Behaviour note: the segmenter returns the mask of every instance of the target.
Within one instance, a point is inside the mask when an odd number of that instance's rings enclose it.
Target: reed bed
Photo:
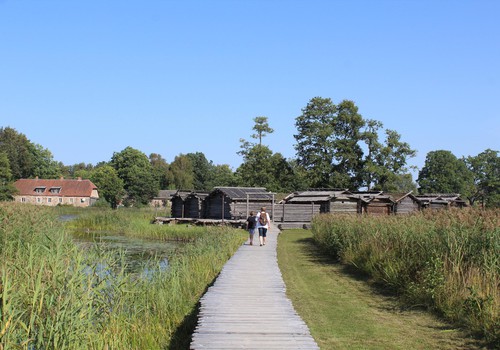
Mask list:
[[[403,301],[411,306],[423,306],[435,310],[449,320],[464,327],[481,336],[495,346],[500,346],[500,290],[500,210],[487,211],[471,209],[424,212],[407,216],[391,216],[385,217],[322,215],[315,217],[312,227],[314,240],[330,254],[342,262],[356,267],[373,278],[375,282],[383,284],[401,295]]]
[[[68,222],[67,227],[79,231],[84,234],[94,231],[111,231],[129,236],[157,239],[161,240],[190,241],[194,240],[206,231],[206,228],[189,225],[152,225],[151,222],[156,212],[152,209],[142,208],[138,209],[130,208],[122,208],[118,210],[88,208],[81,211],[74,220]]]
[[[15,349],[167,349],[174,336],[188,336],[191,334],[179,334],[179,330],[186,317],[196,309],[197,302],[207,286],[216,276],[226,261],[247,237],[243,231],[224,228],[210,228],[201,233],[179,254],[170,258],[168,270],[158,266],[156,272],[147,278],[138,278],[126,273],[122,258],[98,248],[83,251],[75,246],[63,223],[58,220],[55,209],[10,203],[0,205],[0,350]],[[95,221],[116,220],[112,217],[106,219],[100,218]]]

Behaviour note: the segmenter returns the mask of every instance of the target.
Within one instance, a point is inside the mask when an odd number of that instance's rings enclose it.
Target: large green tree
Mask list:
[[[469,196],[472,180],[472,173],[467,167],[464,160],[458,159],[451,151],[445,150],[432,151],[427,154],[424,166],[419,173],[417,181],[420,193],[449,193],[460,194],[465,197]]]
[[[108,202],[113,209],[116,209],[118,205],[121,201],[125,192],[124,188],[124,184],[122,180],[118,175],[117,171],[109,165],[105,165],[99,167],[94,170],[91,177],[91,181],[97,186],[99,194]]]
[[[374,120],[365,120],[359,112],[358,108],[352,100],[343,100],[336,106],[329,98],[315,97],[309,101],[308,105],[302,110],[302,114],[296,118],[296,125],[298,133],[294,136],[297,142],[295,146],[297,157],[297,165],[303,169],[296,174],[304,173],[310,187],[334,187],[356,189],[363,187],[370,189],[374,186],[385,190],[398,188],[408,180],[406,164],[407,159],[415,155],[415,151],[406,143],[401,141],[398,132],[387,130],[385,143],[380,142],[378,132],[383,126],[381,122]]]
[[[193,173],[193,188],[196,190],[210,190],[210,179],[213,175],[213,163],[207,160],[206,156],[201,152],[194,153],[189,153],[185,155],[190,159],[192,165]]]
[[[365,169],[372,169],[373,171],[371,178],[374,183],[374,188],[379,190],[393,192],[391,191],[403,192],[415,191],[416,186],[413,182],[412,176],[408,171],[407,162],[408,158],[416,156],[416,151],[412,149],[408,143],[401,141],[401,135],[395,131],[387,129],[384,144],[381,144],[376,152],[375,163],[365,167]]]
[[[296,141],[295,147],[298,165],[303,168],[307,174],[308,182],[310,187],[330,187],[333,185],[331,179],[333,168],[334,146],[332,136],[334,132],[334,123],[337,111],[336,105],[328,98],[314,97],[308,103],[306,107],[302,109],[302,114],[296,118],[295,125],[297,129],[297,133],[294,137]]]
[[[490,207],[500,207],[500,158],[498,155],[499,151],[488,149],[475,156],[468,156],[465,161],[469,170],[470,170],[473,175],[473,182],[469,197],[469,201],[472,206],[477,200],[481,201],[481,204]]]
[[[58,178],[62,175],[62,170],[59,163],[54,160],[51,152],[47,149],[38,144],[33,144],[29,147],[33,155],[33,162],[32,176],[37,176],[44,179],[51,179]]]
[[[222,164],[220,165],[214,165],[211,170],[211,175],[206,185],[206,189],[209,190],[213,189],[214,187],[227,186],[231,187],[233,186],[237,186],[238,184],[237,178],[235,174],[232,170],[230,166],[226,164]]]
[[[126,205],[147,205],[151,199],[158,194],[159,186],[153,175],[152,166],[147,156],[142,152],[131,147],[128,147],[120,152],[115,152],[112,157],[110,165],[117,171],[119,177],[122,179],[127,195],[125,202]]]
[[[179,154],[170,165],[169,171],[170,175],[170,180],[173,185],[173,189],[177,189],[190,190],[194,189],[194,177],[193,164],[188,156],[184,154]]]
[[[26,178],[34,177],[34,151],[33,153],[34,146],[27,138],[24,134],[18,132],[14,129],[9,127],[0,128],[0,150],[6,153],[9,160],[10,167],[12,176],[14,180]]]
[[[347,100],[342,100],[337,107],[337,112],[333,122],[332,144],[333,150],[333,174],[335,177],[333,183],[336,187],[349,188],[358,188],[363,184],[362,177],[363,163],[362,159],[363,155],[363,151],[361,145],[364,136],[363,131],[366,122],[358,112],[358,108],[353,101]]]
[[[10,168],[9,160],[5,152],[0,151],[0,201],[8,201],[13,200],[13,196],[16,191],[15,187],[11,184],[12,176]]]
[[[274,187],[275,179],[272,159],[273,153],[267,146],[257,145],[251,147],[245,151],[244,160],[242,164],[237,168],[236,173],[242,186],[253,187]]]
[[[150,162],[152,167],[153,176],[158,184],[159,188],[163,190],[168,189],[169,185],[169,180],[168,175],[169,169],[169,165],[165,159],[161,155],[156,153],[152,153],[149,157]]]

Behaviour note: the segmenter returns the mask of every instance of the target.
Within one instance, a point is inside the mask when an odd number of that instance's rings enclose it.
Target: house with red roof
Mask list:
[[[95,203],[99,197],[97,188],[90,180],[74,179],[39,179],[38,177],[34,179],[20,179],[13,183],[18,192],[13,196],[16,202],[53,206],[60,205],[70,205],[80,207],[88,207]]]

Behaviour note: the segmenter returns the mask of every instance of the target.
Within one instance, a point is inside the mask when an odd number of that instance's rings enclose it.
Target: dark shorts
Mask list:
[[[267,233],[267,228],[263,227],[259,227],[258,230],[259,232],[259,236],[266,237]]]

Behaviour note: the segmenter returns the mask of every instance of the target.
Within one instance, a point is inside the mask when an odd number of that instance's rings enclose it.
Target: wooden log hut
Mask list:
[[[171,210],[171,217],[174,218],[184,218],[185,216],[185,200],[187,197],[192,191],[184,190],[179,190],[172,196],[171,203],[172,203]]]
[[[258,212],[261,207],[267,207],[267,210],[273,220],[274,194],[267,192],[265,188],[243,187],[216,187],[205,199],[206,210],[205,211],[205,217],[209,219],[218,219],[229,220],[246,219],[250,211]]]
[[[344,213],[358,213],[359,199],[352,197],[349,191],[345,189],[308,189],[310,190],[294,192],[283,199],[275,208],[275,214],[276,218],[275,222],[279,222],[281,227],[285,228],[302,227],[309,227],[314,216],[323,213],[335,212]]]
[[[429,209],[434,210],[447,209],[451,207],[457,207],[462,208],[467,206],[466,202],[461,198],[459,194],[422,194],[415,197],[420,201],[422,209]]]
[[[394,213],[397,215],[405,215],[413,213],[419,211],[421,208],[421,202],[411,191],[406,193],[386,193],[394,200]]]
[[[184,200],[184,218],[195,218],[197,219],[205,217],[205,208],[206,204],[205,199],[209,193],[208,191],[194,191],[188,194]]]

